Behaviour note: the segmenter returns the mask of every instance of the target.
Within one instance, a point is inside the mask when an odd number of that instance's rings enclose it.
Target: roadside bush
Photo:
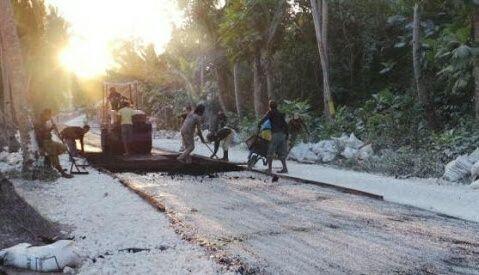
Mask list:
[[[424,136],[428,136],[427,130],[424,122],[421,118],[423,117],[421,110],[418,106],[414,97],[407,94],[402,94],[394,93],[389,89],[384,89],[369,100],[359,109],[359,115],[364,122],[364,131],[358,135],[374,144],[375,149],[394,148],[398,148],[402,146],[413,146],[417,147],[421,142]]]
[[[431,177],[440,177],[444,172],[445,165],[440,156],[439,155],[426,150],[415,150],[410,147],[403,147],[397,150],[382,150],[379,155],[374,156],[370,158],[363,163],[363,167],[365,171],[378,173],[378,172],[397,177],[420,177],[424,178]]]
[[[466,116],[446,126],[450,128],[438,132],[434,132],[426,127],[422,111],[416,102],[416,98],[408,93],[402,94],[394,93],[389,89],[384,89],[363,104],[361,108],[353,108],[345,106],[338,107],[334,121],[329,121],[311,111],[306,101],[285,101],[281,110],[289,115],[300,113],[311,131],[311,134],[304,134],[301,138],[310,142],[316,142],[340,136],[344,133],[353,133],[367,144],[372,144],[376,154],[365,161],[338,159],[334,164],[340,166],[368,172],[381,173],[398,177],[440,177],[444,172],[445,165],[459,155],[471,153],[479,146],[479,128],[472,116]],[[253,117],[247,117],[238,122],[242,141],[253,134],[257,126],[257,119]]]

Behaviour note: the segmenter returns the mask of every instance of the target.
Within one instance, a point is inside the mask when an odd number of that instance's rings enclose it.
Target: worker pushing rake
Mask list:
[[[75,174],[79,175],[84,174],[88,174],[84,167],[90,166],[85,161],[82,165],[77,163],[75,157],[78,157],[79,155],[76,148],[76,138],[80,139],[82,153],[84,153],[84,149],[83,138],[85,133],[89,130],[89,126],[87,125],[82,128],[78,127],[66,127],[61,133],[55,123],[51,119],[52,127],[54,132],[60,139],[65,146],[71,163],[70,170],[70,174]],[[82,168],[83,170],[79,169]]]

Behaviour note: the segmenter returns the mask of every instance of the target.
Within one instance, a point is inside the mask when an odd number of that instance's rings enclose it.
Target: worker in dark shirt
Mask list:
[[[212,156],[211,154],[211,158],[215,158],[221,143],[223,151],[223,156],[222,160],[225,161],[229,161],[229,148],[232,142],[234,132],[231,128],[225,127],[214,133],[208,133],[207,138],[208,142],[214,142],[214,150]]]
[[[67,127],[62,130],[60,134],[62,139],[66,144],[67,145],[72,156],[78,156],[78,151],[76,147],[76,140],[80,141],[82,155],[84,152],[84,136],[90,129],[91,128],[87,125],[83,126],[85,127],[71,126]]]
[[[272,169],[272,164],[274,155],[277,155],[278,159],[282,162],[283,169],[278,172],[281,173],[288,173],[286,161],[288,150],[287,146],[288,134],[288,126],[285,119],[285,115],[278,110],[276,102],[271,100],[269,103],[269,110],[266,114],[261,120],[258,125],[258,129],[260,129],[264,122],[268,120],[270,121],[271,125],[272,138],[269,147],[267,156],[268,168],[267,172],[271,175]]]
[[[127,97],[123,96],[118,92],[117,91],[115,87],[111,87],[109,91],[109,94],[107,98],[110,103],[111,107],[111,109],[117,111],[122,107],[122,103],[129,100]]]

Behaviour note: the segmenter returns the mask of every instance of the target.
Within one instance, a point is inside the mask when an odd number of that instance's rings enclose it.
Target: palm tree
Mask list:
[[[9,78],[13,104],[20,134],[22,152],[23,154],[23,169],[26,170],[31,167],[32,154],[30,148],[30,124],[28,118],[29,109],[27,105],[28,79],[24,65],[20,40],[18,36],[16,24],[12,5],[10,0],[0,0],[0,34],[3,52],[3,61],[6,68],[7,77]]]

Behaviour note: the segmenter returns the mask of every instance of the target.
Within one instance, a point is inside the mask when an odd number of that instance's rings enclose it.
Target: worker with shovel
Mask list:
[[[200,104],[195,108],[194,112],[189,113],[186,117],[182,125],[180,132],[181,132],[183,145],[185,146],[185,149],[180,155],[177,159],[181,162],[189,164],[192,162],[191,154],[195,148],[194,136],[196,131],[202,142],[206,143],[201,130],[202,119],[205,109],[204,105]]]
[[[212,154],[209,158],[217,158],[216,154],[217,154],[220,144],[223,150],[223,157],[221,160],[225,161],[229,161],[229,148],[233,140],[234,132],[231,128],[227,127],[227,118],[223,111],[219,111],[217,115],[215,123],[211,126],[211,132],[207,136],[207,142],[214,142],[214,150],[211,150],[207,144],[205,144]]]
[[[229,148],[232,142],[233,138],[234,132],[231,128],[225,127],[224,127],[215,133],[209,133],[207,136],[207,140],[210,142],[214,142],[214,149],[210,158],[215,158],[219,148],[221,144],[221,146],[223,150],[223,157],[221,160],[225,161],[229,161]]]
[[[73,176],[69,174],[64,171],[60,164],[59,157],[63,153],[67,152],[67,147],[63,144],[52,140],[51,132],[54,128],[54,125],[51,124],[52,113],[51,109],[45,109],[34,123],[34,127],[35,137],[39,147],[41,155],[45,155],[51,167],[55,168],[60,173],[62,177],[67,178],[72,178]]]

